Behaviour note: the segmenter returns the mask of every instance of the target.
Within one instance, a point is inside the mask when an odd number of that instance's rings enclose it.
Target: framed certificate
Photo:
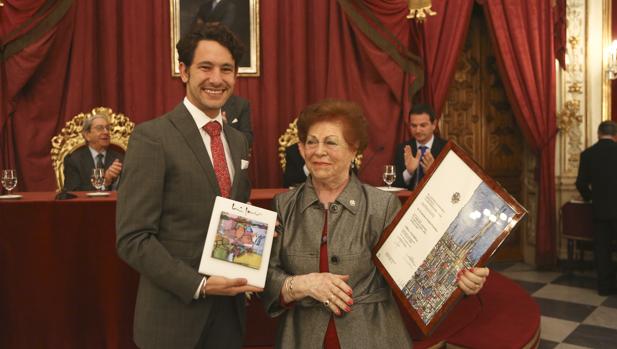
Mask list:
[[[230,278],[246,278],[250,285],[264,288],[276,220],[276,212],[217,196],[215,203],[209,227],[199,268],[199,272],[206,275],[215,275]]]
[[[396,217],[383,234],[373,252],[374,262],[393,290],[394,295],[424,335],[429,335],[462,296],[462,291],[458,288],[456,277],[459,270],[484,266],[489,258],[526,213],[524,208],[496,182],[492,179],[458,146],[450,140]]]

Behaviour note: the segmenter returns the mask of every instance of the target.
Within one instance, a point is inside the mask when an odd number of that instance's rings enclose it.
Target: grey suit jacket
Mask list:
[[[220,297],[209,297],[197,300],[192,299],[203,277],[197,272],[215,199],[220,193],[212,164],[195,123],[185,106],[181,103],[172,111],[161,117],[139,125],[132,134],[125,159],[117,203],[117,249],[119,256],[140,273],[140,280],[136,303],[134,323],[134,340],[141,348],[194,348],[208,320],[212,321],[210,313]],[[239,131],[225,125],[223,129],[229,146],[235,172],[232,185],[231,199],[244,202],[249,201],[250,187],[247,169],[241,169],[241,159],[248,160],[248,148],[246,140]],[[238,327],[238,336],[243,336],[245,313],[242,294],[235,297],[234,308],[226,311],[237,311],[241,324],[228,324]]]
[[[66,156],[63,163],[65,177],[63,187],[64,191],[92,191],[96,190],[92,185],[90,179],[92,174],[92,170],[95,166],[95,164],[88,146],[84,146],[76,150],[72,153]],[[123,160],[123,154],[120,153],[112,149],[108,149],[105,157],[104,168],[106,169],[112,164],[115,159]],[[109,187],[113,186],[113,182]]]
[[[386,227],[400,208],[400,201],[393,195],[361,183],[354,174],[350,182],[328,210],[328,238],[329,272],[350,275],[348,283],[353,289],[354,304],[351,311],[340,317],[334,317],[338,337],[342,348],[411,348],[411,342],[392,294],[387,284],[372,262],[371,251]],[[310,178],[296,189],[276,196],[275,205],[285,232],[274,240],[270,261],[264,299],[266,310],[271,317],[280,316],[276,346],[284,348],[322,348],[328,322],[333,315],[320,302],[308,297],[296,303],[289,309],[280,305],[280,294],[285,278],[291,275],[301,275],[319,271],[321,235],[324,222],[324,209],[318,199]]]

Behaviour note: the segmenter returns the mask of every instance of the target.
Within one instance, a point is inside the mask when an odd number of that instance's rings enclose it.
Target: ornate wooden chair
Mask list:
[[[285,150],[290,146],[299,142],[297,126],[297,117],[289,125],[283,134],[279,137],[278,141],[279,145],[278,152],[280,160],[280,164],[284,173],[286,167]],[[354,165],[359,171],[362,160],[363,154],[358,154],[354,159]]]
[[[129,138],[134,128],[135,124],[130,121],[128,117],[121,113],[117,114],[112,111],[112,109],[104,107],[98,107],[87,113],[80,113],[67,122],[65,126],[58,135],[54,136],[51,141],[51,154],[52,164],[56,178],[57,190],[59,191],[63,188],[64,178],[63,164],[66,156],[81,147],[86,145],[85,140],[82,135],[83,122],[94,115],[104,115],[108,118],[111,127],[110,136],[110,141],[111,145],[126,151]]]

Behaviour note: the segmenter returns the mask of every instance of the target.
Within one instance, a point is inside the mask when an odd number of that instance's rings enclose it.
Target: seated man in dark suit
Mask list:
[[[426,104],[418,104],[413,106],[409,114],[409,131],[412,137],[411,140],[401,144],[397,147],[395,155],[396,177],[394,184],[395,187],[402,187],[411,190],[415,189],[419,181],[428,170],[447,142],[444,140],[434,135],[436,124],[435,114],[432,108]],[[421,149],[420,153],[417,149]]]
[[[305,182],[309,172],[301,155],[299,151],[298,144],[296,143],[286,148],[285,153],[286,164],[285,169],[283,176],[283,187],[289,187],[294,186]]]
[[[578,175],[576,181],[576,187],[584,199],[592,202],[594,251],[594,257],[598,275],[598,293],[604,296],[617,293],[617,282],[615,269],[612,262],[612,240],[617,239],[617,123],[610,121],[603,121],[598,128],[598,142],[581,153]]]
[[[223,118],[229,125],[242,132],[247,140],[250,148],[252,146],[253,134],[251,124],[250,105],[247,99],[234,95],[233,94],[222,107],[222,112]]]
[[[109,148],[110,142],[110,124],[106,116],[96,114],[84,121],[82,133],[87,145],[78,149],[64,158],[64,180],[63,191],[91,191],[95,190],[90,179],[92,174],[92,170],[96,167],[105,169],[105,185],[108,190],[116,189],[116,183],[121,171],[123,155]]]

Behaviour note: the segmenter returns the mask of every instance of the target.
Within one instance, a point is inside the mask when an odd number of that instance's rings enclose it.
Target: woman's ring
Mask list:
[[[330,302],[331,301],[327,300],[323,302],[323,304],[325,307],[329,307]]]

